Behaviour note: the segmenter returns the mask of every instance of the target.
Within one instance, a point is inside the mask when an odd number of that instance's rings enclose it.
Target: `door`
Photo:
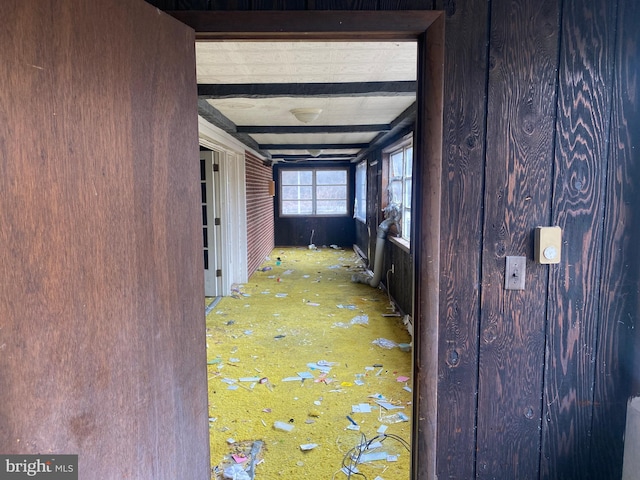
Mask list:
[[[221,209],[222,215],[224,255],[223,286],[227,295],[234,288],[234,284],[242,284],[248,281],[247,264],[247,236],[246,213],[246,188],[244,154],[228,150],[221,158]]]
[[[205,288],[205,296],[210,297],[222,296],[225,294],[222,287],[223,273],[222,253],[223,249],[221,231],[221,210],[220,157],[220,151],[200,151],[201,179],[203,238],[203,253]]]
[[[206,364],[199,178],[194,31],[141,0],[2,0],[0,8],[0,224],[0,451],[4,454],[77,454],[82,479],[209,479]]]
[[[244,154],[240,153],[229,146],[207,141],[202,142],[213,151],[201,151],[202,214],[205,270],[205,296],[229,296],[234,288],[248,280],[247,265],[246,188]]]

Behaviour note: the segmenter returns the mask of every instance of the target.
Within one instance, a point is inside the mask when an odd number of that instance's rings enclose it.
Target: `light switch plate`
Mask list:
[[[561,258],[562,236],[562,231],[560,227],[556,226],[552,227],[536,227],[534,238],[534,257],[536,262],[542,264],[555,264],[560,263]]]
[[[522,256],[506,256],[505,281],[505,290],[525,290],[526,265],[526,257]]]

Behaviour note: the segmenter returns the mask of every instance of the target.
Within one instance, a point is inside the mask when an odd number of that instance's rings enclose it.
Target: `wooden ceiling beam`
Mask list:
[[[237,126],[237,132],[251,134],[297,134],[320,133],[344,133],[367,132],[383,132],[391,130],[391,125],[387,124],[374,124],[370,125],[340,125],[318,126],[314,125],[296,126]]]
[[[415,127],[417,108],[415,103],[414,103],[398,116],[392,123],[389,131],[381,133],[374,138],[365,149],[363,149],[353,161],[354,163],[359,161],[365,157],[374,150],[390,143],[402,136]]]
[[[198,84],[198,96],[202,99],[247,98],[294,97],[324,97],[397,96],[415,96],[417,85],[415,81],[382,81],[376,82],[324,83],[288,83],[266,84]]]
[[[346,161],[355,158],[356,154],[322,154],[315,156],[308,154],[292,155],[294,154],[272,154],[272,160],[285,160],[283,161],[300,159],[305,160],[327,160],[329,159]]]
[[[260,144],[259,146],[260,150],[316,150],[329,149],[333,150],[354,149],[361,149],[366,148],[370,145],[367,143],[337,144],[324,144]]]
[[[271,157],[270,153],[265,151],[261,150],[257,142],[249,135],[245,133],[238,132],[236,125],[219,111],[212,106],[205,100],[198,100],[198,114],[210,123],[224,131],[245,145],[254,150],[261,155],[267,158]]]

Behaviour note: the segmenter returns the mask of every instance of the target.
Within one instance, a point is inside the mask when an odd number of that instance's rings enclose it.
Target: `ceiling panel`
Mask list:
[[[415,80],[417,69],[417,46],[415,42],[196,42],[197,80],[199,84],[214,83],[222,84],[235,83],[309,83],[358,82]]]
[[[289,110],[296,108],[319,108],[323,111],[316,120],[306,125],[348,125],[381,124],[389,124],[416,100],[414,96],[383,97],[332,97],[296,98],[288,97],[266,98],[217,99],[207,100],[210,104],[237,125],[283,126],[288,125],[305,125],[294,117]]]
[[[355,155],[363,153],[374,139],[386,138],[404,132],[413,122],[415,95],[411,88],[415,85],[417,65],[417,47],[415,42],[263,42],[204,41],[196,43],[197,76],[199,85],[199,114],[268,158],[272,154],[275,161],[284,161],[277,155],[308,155],[304,149],[306,145],[324,146],[322,156],[336,154],[348,161],[347,153]],[[294,117],[290,110],[299,108],[316,108],[322,111],[316,120],[304,123]],[[359,145],[348,150],[327,148],[342,144]],[[287,149],[264,146],[292,146]],[[359,130],[348,126],[367,126]],[[330,127],[331,132],[322,130],[321,127]]]
[[[324,155],[330,155],[334,154],[339,155],[343,155],[347,154],[354,155],[358,154],[359,149],[322,149],[321,153]],[[301,153],[301,151],[297,149],[293,150],[270,150],[272,154],[277,155],[296,155]]]
[[[378,134],[375,132],[362,132],[360,133],[330,133],[308,134],[252,134],[251,136],[260,144],[318,144],[322,143],[331,144],[353,144],[368,143]]]

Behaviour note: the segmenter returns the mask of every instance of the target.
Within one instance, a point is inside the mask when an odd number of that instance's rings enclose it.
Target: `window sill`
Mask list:
[[[399,248],[407,253],[410,253],[410,242],[400,237],[389,236],[388,239],[390,242],[396,244]]]
[[[315,214],[279,214],[278,217],[281,218],[302,219],[311,218],[350,218],[350,214],[319,214],[321,215]]]

